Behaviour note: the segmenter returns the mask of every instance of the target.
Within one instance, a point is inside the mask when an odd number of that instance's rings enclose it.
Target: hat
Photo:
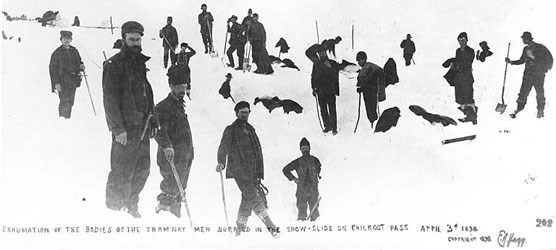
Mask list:
[[[59,38],[65,37],[72,38],[72,32],[64,30],[63,30],[61,32],[60,30],[60,35],[61,37]]]
[[[177,67],[178,66],[172,65],[168,70],[167,76],[169,77],[168,80],[169,84],[173,86],[177,85],[186,84],[186,79],[185,74],[181,73]]]
[[[308,140],[304,137],[304,138],[301,139],[300,144],[300,149],[302,146],[306,146],[310,147],[310,144]]]
[[[339,36],[338,36],[334,39],[337,41],[342,41],[342,38]]]
[[[407,34],[406,37],[408,38],[412,38],[411,34]]]
[[[182,42],[180,45],[180,47],[188,47],[188,43]]]
[[[240,110],[244,108],[249,108],[250,110],[250,106],[248,102],[244,101],[239,101],[241,102],[238,102],[234,108],[234,110],[236,113]]]
[[[206,9],[207,5],[203,3],[201,6],[201,10],[204,6]]]
[[[467,41],[468,39],[468,37],[466,32],[462,32],[458,35],[457,39],[463,38],[464,37]]]
[[[254,13],[253,16],[254,17],[258,17],[259,16],[258,13]]]
[[[367,58],[367,56],[365,52],[361,51],[357,53],[356,58],[357,61],[365,59],[364,60],[368,59]]]
[[[128,33],[138,33],[142,36],[143,36],[144,28],[141,24],[135,21],[128,21],[121,25],[121,34],[125,39],[125,34]]]
[[[238,17],[234,15],[233,15],[228,19],[232,20],[230,19],[236,19],[237,21]]]
[[[228,73],[224,76],[227,77],[232,78],[232,74],[230,73]]]
[[[487,48],[485,49],[490,49],[486,41],[481,41],[483,42],[479,43],[480,46],[484,46]]]
[[[248,13],[252,13],[252,9],[250,7],[248,10]]]
[[[521,38],[529,40],[533,40],[532,34],[530,32],[526,31],[525,31],[521,37]]]

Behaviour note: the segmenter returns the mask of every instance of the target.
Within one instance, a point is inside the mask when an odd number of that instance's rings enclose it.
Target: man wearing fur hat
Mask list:
[[[238,66],[236,70],[243,70],[244,51],[244,47],[247,41],[244,33],[245,29],[242,25],[237,22],[237,16],[233,15],[228,20],[228,32],[230,33],[230,37],[229,41],[230,47],[226,53],[228,57],[229,61],[228,66],[234,68],[235,66],[233,56],[233,52],[237,50],[238,62]],[[230,25],[231,22],[231,27]]]
[[[274,238],[280,237],[278,229],[271,220],[268,214],[264,186],[262,186],[261,181],[264,177],[264,168],[262,150],[260,142],[255,130],[248,122],[250,111],[250,104],[244,101],[240,101],[234,108],[237,119],[230,125],[225,128],[218,150],[216,171],[219,172],[226,168],[226,178],[233,178],[242,193],[242,197],[236,223],[238,229],[236,233],[239,236],[242,231],[245,230],[248,218],[253,211],[262,221],[268,229]]]
[[[474,96],[474,91],[473,87],[474,79],[472,70],[472,66],[475,56],[475,50],[467,45],[468,39],[466,32],[461,32],[457,37],[460,47],[456,51],[456,55],[453,61],[453,66],[455,70],[455,82],[454,86],[455,90],[455,100],[460,106],[457,108],[464,113],[465,117],[458,119],[461,122],[472,122],[474,125],[477,124],[477,116],[478,108],[475,104],[473,96]]]
[[[69,44],[72,42],[72,33],[69,31],[61,31],[60,34],[61,35],[60,40],[62,45],[55,50],[51,56],[49,67],[51,82],[51,90],[59,95],[60,102],[59,105],[59,116],[68,119],[70,118],[75,96],[76,88],[80,86],[81,80],[80,72],[85,70],[85,66],[82,61],[79,53],[77,49]]]
[[[283,168],[283,174],[287,177],[289,181],[294,181],[297,186],[296,196],[297,200],[296,204],[298,209],[298,220],[306,220],[307,216],[307,205],[309,205],[309,211],[313,211],[310,218],[311,221],[315,221],[319,216],[318,206],[317,202],[319,197],[318,185],[318,181],[320,178],[321,164],[317,157],[310,155],[310,142],[304,137],[300,142],[300,149],[302,156],[296,159]],[[297,174],[297,179],[291,172],[295,170]]]
[[[160,187],[162,192],[158,195],[157,199],[159,203],[156,211],[161,210],[169,211],[179,218],[181,215],[180,211],[182,198],[174,175],[170,163],[173,162],[181,182],[181,186],[185,189],[188,181],[190,169],[194,154],[191,131],[186,112],[184,98],[188,86],[184,74],[178,71],[168,71],[168,78],[169,84],[171,91],[167,97],[155,106],[156,108],[160,123],[161,128],[155,137],[158,144],[157,163],[160,168],[160,172],[163,178]]]
[[[146,63],[150,58],[141,53],[141,42],[144,30],[143,26],[139,23],[134,21],[128,21],[121,26],[121,33],[123,41],[123,46],[120,52],[113,56],[104,64],[102,81],[105,113],[108,127],[112,134],[111,165],[111,170],[108,176],[106,191],[106,205],[109,209],[116,210],[124,209],[135,218],[140,218],[141,216],[138,210],[139,195],[144,186],[149,174],[150,164],[150,138],[154,137],[158,128],[158,119],[154,109],[152,88],[147,78],[147,72]]]
[[[549,50],[544,45],[533,42],[532,33],[525,31],[521,37],[525,46],[519,60],[512,61],[508,58],[505,59],[507,64],[518,65],[525,64],[525,68],[521,86],[517,101],[517,108],[510,116],[515,119],[517,113],[524,109],[528,96],[532,88],[534,87],[536,92],[537,106],[537,118],[541,118],[544,117],[545,100],[544,91],[544,84],[545,74],[553,67],[553,58]]]

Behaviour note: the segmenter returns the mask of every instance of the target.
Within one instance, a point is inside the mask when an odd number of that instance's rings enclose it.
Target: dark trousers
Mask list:
[[[313,220],[320,216],[317,203],[319,195],[318,186],[314,185],[315,186],[311,185],[307,186],[298,186],[296,193],[297,200],[296,205],[298,209],[298,220],[305,220],[309,212],[315,208],[315,209],[310,219]],[[309,208],[309,210],[306,209]]]
[[[157,162],[163,179],[160,185],[160,188],[162,192],[157,199],[164,205],[170,205],[181,202],[181,194],[179,189],[173,172],[170,164],[166,159],[163,148],[159,147],[157,154]],[[192,162],[192,153],[190,149],[190,145],[183,143],[175,143],[173,146],[175,152],[174,157],[174,164],[180,180],[183,189],[186,189]]]
[[[61,93],[60,91],[59,93],[59,97],[60,101],[58,109],[59,109],[59,116],[61,117],[70,118],[71,116],[72,108],[74,104],[75,95],[76,91],[76,87],[70,86],[66,87],[62,87]]]
[[[242,197],[238,213],[238,221],[242,221],[242,216],[244,220],[251,215],[251,211],[254,211],[256,215],[261,216],[265,214],[266,210],[265,205],[263,199],[259,193],[257,187],[257,181],[255,180],[243,179],[235,178],[236,183],[241,191]]]
[[[375,89],[371,89],[362,92],[366,110],[367,116],[367,117],[371,123],[373,123],[378,119],[377,108],[377,93]]]
[[[537,104],[537,110],[544,110],[545,104],[544,88],[544,84],[545,74],[543,73],[536,73],[534,74],[526,72],[528,73],[524,73],[522,84],[518,96],[517,102],[521,103],[526,104],[528,96],[530,92],[533,87],[535,88]]]
[[[473,99],[474,93],[473,85],[474,81],[473,76],[471,72],[466,72],[468,73],[459,73],[456,77],[456,81],[454,85],[456,103],[461,104],[459,105],[470,104],[474,104],[474,97]]]
[[[413,56],[413,53],[405,53],[403,54],[405,61],[405,65],[407,66],[411,65],[411,61]]]
[[[211,52],[213,51],[212,43],[210,33],[209,35],[209,31],[201,31],[202,40],[205,47],[205,50]]]
[[[336,96],[332,93],[318,93],[318,101],[320,109],[321,115],[324,125],[325,129],[337,130],[337,124],[336,101]]]
[[[139,194],[142,190],[144,186],[150,171],[150,142],[148,137],[141,141],[139,141],[141,129],[128,129],[127,134],[127,143],[125,146],[117,142],[112,134],[111,163],[111,170],[109,174],[106,189],[106,206],[111,209],[118,210],[125,206],[130,207],[137,207],[139,199]]]
[[[176,55],[173,49],[169,47],[164,46],[164,53],[163,58],[164,66],[166,69],[168,61],[168,57],[170,56],[171,63],[172,65],[175,64],[176,60]]]
[[[230,45],[230,46],[226,53],[227,55],[231,66],[233,67],[235,66],[233,56],[233,52],[237,50],[236,55],[237,53],[238,59],[238,65],[239,67],[243,67],[244,53],[245,50],[243,45],[237,46]]]

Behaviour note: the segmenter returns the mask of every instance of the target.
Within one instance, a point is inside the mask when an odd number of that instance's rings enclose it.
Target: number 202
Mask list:
[[[551,219],[545,220],[547,219],[538,219],[536,220],[537,224],[536,227],[552,227],[553,220]]]

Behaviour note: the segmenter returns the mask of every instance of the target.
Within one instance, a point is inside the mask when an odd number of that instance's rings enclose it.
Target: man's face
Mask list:
[[[207,7],[203,6],[202,9],[202,10],[204,13],[207,9]]]
[[[170,85],[171,90],[173,95],[177,97],[182,98],[185,96],[186,92],[187,84],[183,83],[185,84],[174,85]]]
[[[62,45],[67,47],[68,46],[69,46],[72,41],[72,38],[68,37],[62,37],[61,40]]]
[[[237,115],[236,113],[237,118],[243,121],[248,121],[249,116],[250,112],[250,109],[246,107],[245,108],[238,110]]]
[[[464,37],[460,37],[462,38],[458,38],[458,41],[461,47],[465,47],[467,44],[467,39]]]
[[[300,147],[300,151],[301,151],[303,155],[309,155],[310,151],[310,147],[305,145],[304,145]]]
[[[528,45],[529,44],[533,41],[531,40],[526,38],[522,38],[523,43]]]
[[[137,33],[126,33],[125,36],[125,45],[130,48],[133,52],[137,52],[135,53],[141,52],[141,44],[142,38],[141,34]]]
[[[253,20],[254,22],[258,22],[258,16],[253,16]]]
[[[362,65],[363,67],[366,62],[366,59],[360,59],[358,60],[357,61],[360,67],[361,66],[362,68]]]
[[[172,19],[168,19],[167,22],[168,25],[171,25],[172,23]]]

